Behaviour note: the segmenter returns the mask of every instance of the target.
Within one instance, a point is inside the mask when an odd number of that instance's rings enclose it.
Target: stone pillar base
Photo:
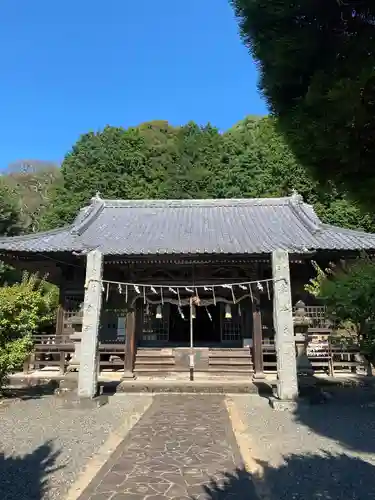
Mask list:
[[[59,383],[58,389],[57,389],[59,393],[76,392],[77,392],[78,386],[78,380],[75,378],[65,377],[67,378],[62,379]]]
[[[121,377],[122,381],[124,379],[134,379],[136,378],[134,372],[128,371],[124,371]]]
[[[254,381],[261,381],[265,380],[266,377],[264,372],[256,372],[258,373],[254,373],[252,378],[253,378]]]
[[[294,400],[282,400],[275,397],[270,397],[269,399],[269,403],[272,409],[276,411],[288,411],[295,412],[300,405],[300,401]]]
[[[99,395],[93,398],[79,397],[75,394],[69,393],[67,394],[63,394],[59,399],[59,406],[64,409],[73,409],[92,410],[100,407],[108,403],[108,395]]]

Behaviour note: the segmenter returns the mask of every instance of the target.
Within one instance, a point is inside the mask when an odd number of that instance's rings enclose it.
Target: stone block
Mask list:
[[[59,384],[58,390],[61,392],[69,392],[76,391],[78,387],[78,379],[76,378],[73,379],[67,378],[60,381]]]
[[[108,403],[108,395],[100,395],[94,398],[90,398],[80,397],[73,393],[67,393],[62,395],[62,397],[58,399],[59,401],[59,405],[64,409],[92,410],[100,407]]]
[[[275,397],[270,397],[269,399],[269,403],[272,409],[276,411],[284,411],[295,412],[299,406],[299,401],[295,400],[282,400]]]

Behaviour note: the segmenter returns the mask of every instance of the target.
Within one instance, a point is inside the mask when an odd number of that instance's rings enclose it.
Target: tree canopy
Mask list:
[[[21,226],[17,203],[15,195],[6,183],[1,179],[0,182],[0,236],[12,236],[18,234]]]
[[[331,264],[327,269],[321,269],[315,262],[316,276],[304,287],[309,293],[320,299],[327,309],[327,315],[336,325],[339,331],[343,332],[345,337],[349,334],[349,339],[359,341],[363,353],[374,363],[375,355],[375,262],[365,254],[353,261],[349,262],[342,261],[337,264]],[[353,339],[353,334],[358,337]]]
[[[287,196],[295,189],[313,206],[324,222],[346,227],[375,231],[375,220],[371,212],[366,212],[332,183],[324,191],[298,160],[280,132],[276,118],[250,116],[236,124],[223,134],[211,124],[200,126],[193,122],[179,127],[173,127],[165,121],[148,122],[129,129],[107,126],[103,130],[82,135],[67,154],[60,168],[51,162],[27,161],[16,162],[1,176],[0,233],[7,234],[27,233],[57,227],[71,222],[79,211],[98,190],[104,198],[203,198]]]
[[[18,222],[18,231],[25,233],[35,232],[40,229],[39,223],[50,202],[52,194],[62,179],[60,170],[57,164],[51,162],[36,160],[19,160],[11,164],[1,177],[1,181],[3,188],[7,193],[7,200],[11,203],[14,208],[15,216]]]
[[[61,167],[62,182],[57,185],[42,222],[43,228],[52,228],[71,222],[82,207],[99,191],[102,197],[131,199],[150,198],[204,198],[286,196],[296,189],[307,202],[313,204],[322,221],[352,228],[361,228],[375,231],[374,217],[369,213],[365,213],[332,185],[330,190],[323,191],[297,160],[277,128],[276,119],[268,117],[248,117],[223,134],[210,124],[199,126],[193,122],[181,127],[174,127],[163,121],[151,122],[129,129],[107,126],[103,130],[82,135],[65,158]]]
[[[326,189],[333,182],[341,192],[348,193],[369,209],[374,207],[373,194],[375,190],[375,170],[373,166],[375,155],[374,133],[375,129],[375,19],[375,3],[371,0],[306,0],[302,2],[255,0],[231,0],[238,18],[243,39],[257,62],[261,71],[260,87],[272,112],[277,118],[278,126],[299,162],[310,170],[315,179]]]

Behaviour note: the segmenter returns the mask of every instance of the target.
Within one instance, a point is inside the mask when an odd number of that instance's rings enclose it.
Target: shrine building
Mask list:
[[[106,200],[97,195],[79,213],[71,225],[50,231],[0,239],[0,258],[20,268],[49,275],[47,279],[60,287],[60,300],[55,337],[61,347],[72,343],[70,337],[78,335],[80,341],[78,391],[81,397],[93,397],[97,390],[99,346],[116,345],[117,360],[124,377],[132,378],[146,373],[150,376],[165,372],[188,371],[216,373],[217,378],[228,372],[241,371],[256,380],[264,377],[263,343],[268,339],[274,342],[277,362],[278,396],[282,399],[293,399],[298,394],[293,317],[293,306],[302,299],[307,307],[321,307],[304,291],[304,286],[314,274],[312,260],[324,267],[330,262],[357,257],[361,251],[372,252],[375,248],[375,234],[340,228],[322,222],[311,207],[297,193],[285,198],[180,200]],[[74,328],[73,322],[81,323],[80,328]]]

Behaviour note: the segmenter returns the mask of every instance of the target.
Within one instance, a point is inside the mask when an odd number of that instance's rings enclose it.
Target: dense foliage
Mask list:
[[[51,200],[52,194],[62,180],[61,174],[60,170],[56,164],[49,162],[33,160],[15,162],[9,166],[5,176],[3,176],[3,180],[11,191],[15,200],[17,207],[19,223],[22,232],[37,232],[40,228],[40,221]]]
[[[20,231],[21,225],[18,208],[15,195],[9,187],[6,182],[0,179],[0,236],[9,236],[16,235]]]
[[[32,346],[31,335],[43,327],[54,323],[58,296],[57,288],[34,276],[24,275],[20,280],[19,271],[0,261],[0,391],[8,374],[22,365]],[[26,212],[21,209],[26,206],[22,201],[20,189],[25,183],[15,183],[15,177],[2,176],[0,183],[0,236],[12,236],[31,229],[25,216]],[[41,203],[35,207],[40,211]],[[35,197],[36,190],[33,191]],[[30,209],[29,214],[33,213]],[[29,175],[25,173],[21,175]]]
[[[86,204],[98,190],[106,198],[168,198],[247,197],[282,196],[289,195],[294,188],[303,195],[306,201],[312,204],[323,221],[351,228],[361,227],[366,230],[375,230],[374,216],[361,212],[357,205],[332,188],[323,192],[297,161],[276,128],[275,119],[250,117],[236,125],[225,133],[221,133],[211,125],[200,127],[193,122],[181,127],[172,127],[166,122],[152,122],[127,130],[116,127],[108,127],[96,133],[91,132],[80,137],[64,160],[61,169],[63,183],[57,186],[53,200],[42,222],[44,228],[53,228],[72,221],[79,209]]]
[[[35,275],[31,276],[26,273],[20,282],[12,285],[0,287],[0,390],[9,372],[20,367],[32,347],[31,335],[53,322],[58,300],[57,289],[49,285]]]
[[[375,3],[371,0],[306,0],[302,2],[291,2],[287,0],[231,0],[239,20],[241,34],[261,70],[260,87],[269,105],[270,110],[278,119],[278,126],[300,162],[308,168],[322,186],[332,180],[342,192],[348,192],[367,207],[373,208],[373,194],[375,190],[375,171],[373,167],[375,155],[375,144],[373,140],[375,129]]]
[[[375,262],[365,255],[349,264],[343,261],[324,270],[316,266],[316,275],[306,287],[307,291],[322,301],[327,307],[328,316],[341,328],[349,328],[356,334],[364,353],[374,362],[375,358]]]

